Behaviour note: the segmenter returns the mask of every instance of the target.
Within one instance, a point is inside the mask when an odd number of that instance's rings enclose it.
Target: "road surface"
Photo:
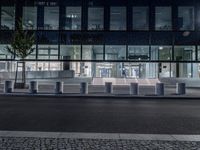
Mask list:
[[[0,130],[21,131],[36,131],[59,132],[83,132],[106,133],[128,133],[151,134],[200,134],[200,100],[172,100],[162,99],[158,100],[148,99],[117,99],[89,98],[85,99],[81,98],[71,98],[27,97],[15,97],[9,96],[7,97],[0,97]]]

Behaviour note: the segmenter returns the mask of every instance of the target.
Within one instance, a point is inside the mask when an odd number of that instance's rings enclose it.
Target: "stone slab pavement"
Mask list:
[[[158,150],[200,150],[200,135],[175,135],[143,134],[138,134],[108,133],[82,133],[50,132],[35,132],[13,131],[0,131],[0,148],[3,150],[11,149],[18,150],[26,149],[27,150],[39,149],[46,150],[105,150]]]

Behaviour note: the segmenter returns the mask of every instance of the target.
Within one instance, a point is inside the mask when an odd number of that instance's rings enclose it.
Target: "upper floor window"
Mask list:
[[[105,59],[108,60],[125,60],[126,58],[126,46],[124,45],[106,45],[105,48]]]
[[[82,51],[82,60],[103,60],[103,45],[83,45],[82,48],[83,46]]]
[[[149,28],[149,8],[147,7],[133,7],[133,25],[132,23],[133,27],[133,30],[148,30]]]
[[[110,14],[110,30],[126,30],[126,7],[111,7]]]
[[[37,29],[37,7],[23,7],[23,20],[22,18],[23,22],[23,29],[29,29],[33,30]]]
[[[58,45],[38,45],[38,59],[58,59]]]
[[[194,30],[194,7],[179,7],[178,10],[178,29],[181,30]]]
[[[59,28],[59,7],[44,7],[44,29],[47,30],[58,30]]]
[[[81,46],[79,45],[60,45],[60,59],[67,60],[80,60],[81,58],[80,59],[81,55]]]
[[[171,60],[172,56],[172,46],[152,46],[151,49],[151,60],[164,60],[168,61],[166,60]]]
[[[81,7],[66,7],[66,11],[65,24],[65,29],[68,30],[81,30]]]
[[[88,30],[103,30],[104,28],[104,8],[88,8]]]
[[[15,26],[15,7],[1,7],[1,29],[4,30],[14,30]]]
[[[171,30],[172,28],[172,20],[171,7],[156,7],[155,21],[156,19],[155,26],[156,30]]]
[[[149,58],[149,46],[130,46],[132,45],[128,46],[128,59],[131,60],[148,60]]]
[[[195,46],[174,46],[174,60],[177,61],[190,61],[195,60],[195,56],[196,54],[195,50]]]
[[[14,56],[10,54],[6,49],[6,47],[9,45],[1,44],[0,45],[0,59],[10,59]],[[0,71],[2,67],[3,66],[0,66]]]

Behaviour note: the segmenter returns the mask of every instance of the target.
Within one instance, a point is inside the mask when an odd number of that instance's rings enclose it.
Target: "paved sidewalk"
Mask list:
[[[99,133],[70,133],[48,132],[24,132],[16,131],[18,132],[12,131],[0,131],[0,148],[4,150],[11,149],[20,150],[24,149],[29,150],[37,149],[48,150],[103,150],[152,150],[156,149],[163,150],[200,150],[200,135],[163,135],[141,134],[115,134],[103,133],[105,134]]]

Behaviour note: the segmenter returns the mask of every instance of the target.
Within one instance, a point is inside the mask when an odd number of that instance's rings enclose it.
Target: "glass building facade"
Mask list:
[[[119,78],[125,76],[129,78],[161,78],[165,77],[184,78],[200,78],[200,0],[161,0],[125,0],[111,0],[107,1],[101,0],[69,0],[65,1],[51,0],[28,0],[24,1],[20,0],[2,0],[0,3],[0,22],[1,26],[0,31],[0,72],[13,71],[16,69],[16,63],[17,58],[6,52],[5,47],[11,43],[12,36],[16,28],[18,20],[22,19],[23,25],[23,29],[35,34],[35,50],[30,56],[26,58],[27,64],[26,71],[33,71],[75,70],[75,77],[110,77]]]

